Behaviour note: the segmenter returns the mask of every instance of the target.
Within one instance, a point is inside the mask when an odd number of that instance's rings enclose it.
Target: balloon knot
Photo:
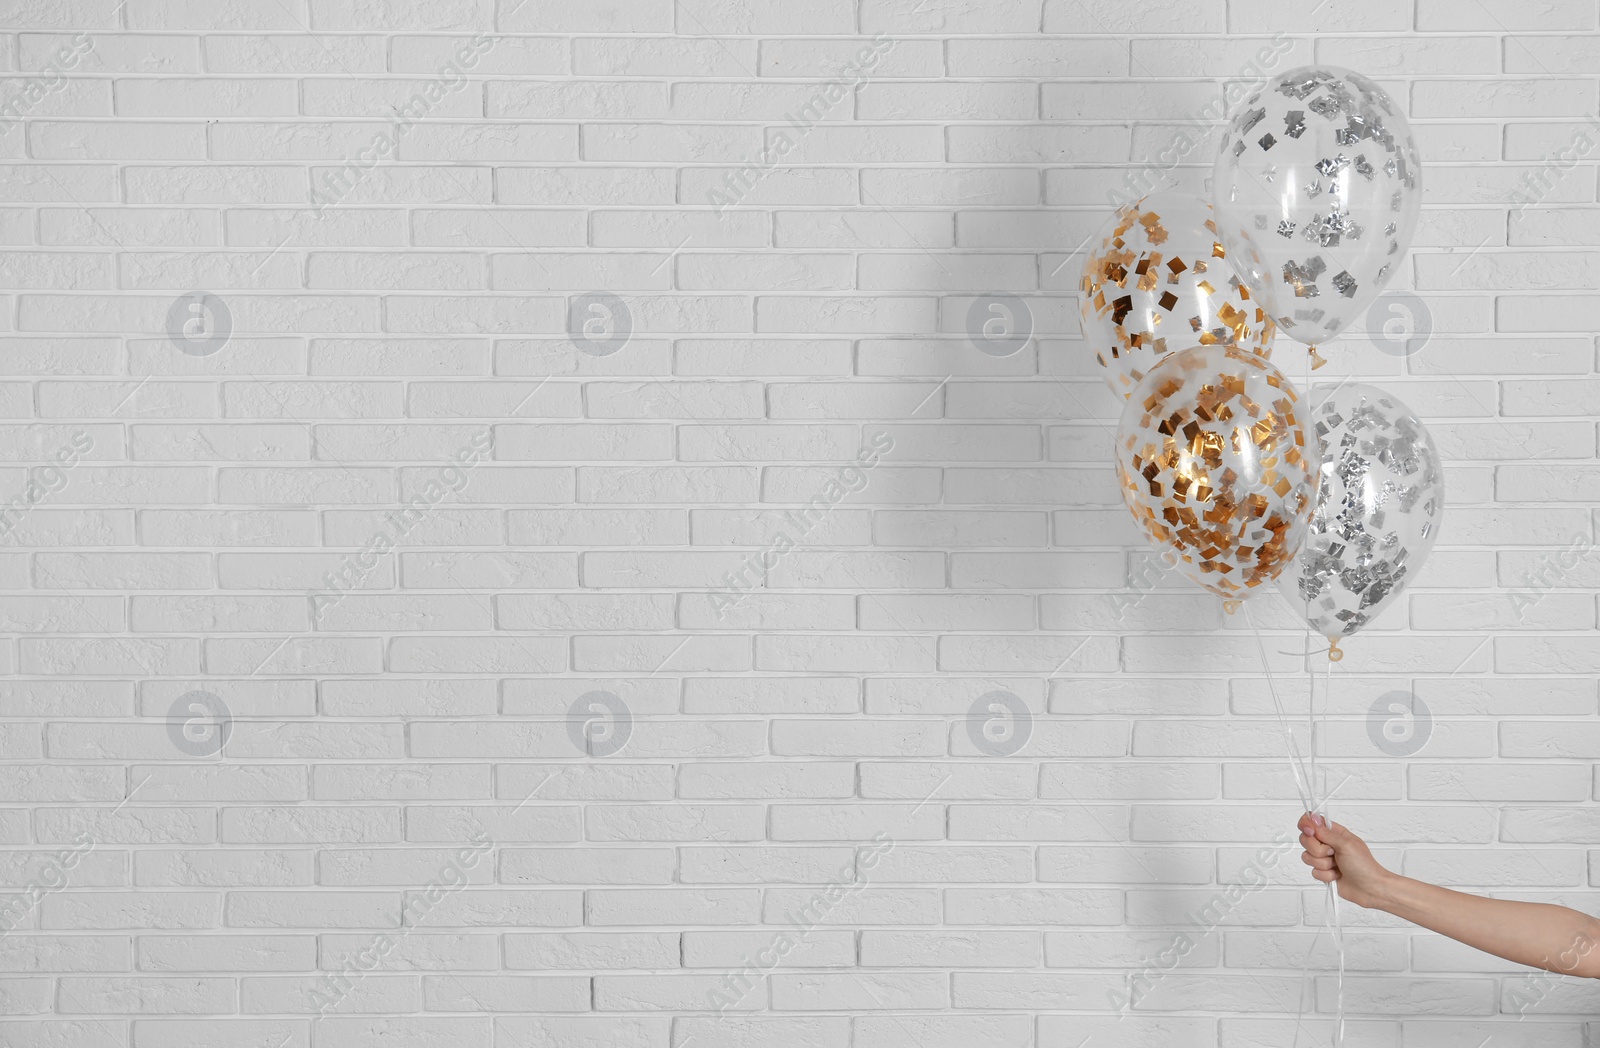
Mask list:
[[[1312,360],[1312,369],[1315,370],[1322,368],[1328,361],[1319,355],[1317,348],[1314,346],[1308,346],[1308,350]]]
[[[1224,599],[1223,604],[1224,609],[1228,615],[1235,614],[1243,601],[1239,599]]]
[[[1329,644],[1328,657],[1330,662],[1341,662],[1344,655],[1339,646],[1339,639],[1335,637],[1329,637]]]

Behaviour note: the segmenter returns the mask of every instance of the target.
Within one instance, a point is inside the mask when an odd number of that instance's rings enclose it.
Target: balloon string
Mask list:
[[[1343,936],[1339,893],[1335,882],[1329,881],[1327,885],[1327,897],[1331,902],[1333,935],[1339,963],[1336,990],[1336,1014],[1334,1048],[1343,1048],[1345,1033],[1345,985],[1346,955]],[[1325,727],[1328,708],[1331,704],[1331,689],[1332,667],[1336,641],[1330,638],[1330,648],[1325,673],[1325,683],[1321,723]],[[1323,802],[1326,816],[1327,797],[1325,792]],[[1307,675],[1314,680],[1314,670]],[[1313,755],[1315,755],[1315,738],[1313,738]]]
[[[1292,1048],[1299,1048],[1308,1008],[1315,1012],[1317,989],[1313,974],[1312,962],[1321,934],[1320,928],[1312,938],[1303,963],[1299,997],[1299,1012],[1295,1027]],[[1307,698],[1309,747],[1310,751],[1310,782],[1311,804],[1315,805],[1315,794],[1319,781],[1317,771],[1317,753],[1315,675],[1308,672],[1308,694]],[[1325,898],[1323,925],[1327,923]],[[1314,807],[1308,806],[1306,810],[1311,811]],[[1309,665],[1309,644],[1307,661]]]
[[[1253,621],[1248,602],[1242,604],[1246,620],[1255,638],[1279,724],[1291,761],[1291,769],[1294,775],[1298,792],[1305,810],[1315,812],[1310,789],[1308,785],[1304,759],[1289,727],[1286,713],[1278,694],[1262,637]]]
[[[1305,761],[1289,727],[1288,718],[1278,692],[1263,639],[1246,602],[1242,605],[1246,621],[1255,639],[1281,731],[1287,748],[1290,765],[1304,809],[1315,814],[1326,800],[1319,804],[1314,800]],[[1344,982],[1345,955],[1336,887],[1330,881],[1327,886],[1334,906],[1335,943],[1339,958],[1339,972],[1336,1032],[1337,1044],[1342,1046],[1344,1025]],[[1310,971],[1309,963],[1302,979],[1301,1012],[1296,1024],[1294,1046],[1298,1048],[1301,1027],[1305,1024],[1304,982]],[[1307,674],[1313,689],[1307,715],[1312,718],[1311,749],[1314,763],[1315,748],[1314,674]],[[1331,663],[1328,680],[1331,687]]]
[[[1318,719],[1315,703],[1315,673],[1308,665],[1308,706],[1313,790],[1320,784],[1325,789],[1322,801],[1323,815],[1328,818],[1326,784],[1317,779],[1317,738],[1325,731],[1327,710],[1331,704],[1331,664],[1342,659],[1337,637],[1329,637],[1322,713]],[[1346,954],[1343,937],[1339,894],[1335,882],[1328,882],[1324,905],[1323,924],[1328,925],[1328,911],[1331,903],[1333,936],[1338,958],[1338,975],[1336,989],[1336,1012],[1334,1048],[1343,1048],[1345,1032],[1345,986]],[[1315,371],[1327,363],[1313,344],[1306,360],[1306,396],[1309,400],[1312,394]],[[1297,1048],[1301,1023],[1297,1023],[1294,1043]],[[1304,1016],[1304,999],[1302,994],[1302,1024]],[[1309,617],[1309,598],[1306,602],[1307,619]],[[1307,807],[1311,811],[1316,812],[1316,807]]]
[[[1306,658],[1308,673],[1308,731],[1310,755],[1310,779],[1312,799],[1316,799],[1319,787],[1325,787],[1318,775],[1318,767],[1317,760],[1319,729],[1315,690],[1315,673],[1309,669],[1309,653]],[[1324,712],[1326,708],[1327,692],[1325,688],[1324,703]]]

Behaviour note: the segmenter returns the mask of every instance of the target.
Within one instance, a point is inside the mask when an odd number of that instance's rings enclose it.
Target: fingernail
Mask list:
[[[1323,816],[1317,813],[1313,818],[1316,824],[1321,827],[1326,828],[1327,824]]]

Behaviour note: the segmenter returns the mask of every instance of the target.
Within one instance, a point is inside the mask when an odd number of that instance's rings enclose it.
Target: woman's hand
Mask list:
[[[1516,963],[1568,975],[1600,979],[1600,919],[1559,905],[1496,899],[1458,892],[1392,873],[1377,863],[1364,841],[1344,827],[1307,812],[1299,822],[1304,863],[1311,867],[1316,880],[1335,883],[1341,897],[1363,907],[1381,910],[1475,948]]]
[[[1336,882],[1340,897],[1365,908],[1381,908],[1388,882],[1393,875],[1376,861],[1365,842],[1349,830],[1318,815],[1306,813],[1298,824],[1301,833],[1300,842],[1305,850],[1301,860],[1312,869],[1312,876],[1323,882]]]

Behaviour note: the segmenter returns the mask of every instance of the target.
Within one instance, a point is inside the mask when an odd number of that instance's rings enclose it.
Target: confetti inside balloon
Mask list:
[[[1225,259],[1209,202],[1181,193],[1157,193],[1121,208],[1088,252],[1081,283],[1082,330],[1112,389],[1124,398],[1164,356],[1190,346],[1235,343],[1270,357],[1275,325]]]
[[[1337,335],[1365,311],[1398,270],[1417,225],[1422,195],[1420,158],[1405,115],[1384,90],[1360,74],[1329,66],[1302,67],[1279,75],[1241,104],[1225,130],[1213,174],[1218,230],[1231,262],[1286,336],[1313,347]]]
[[[1303,418],[1299,396],[1287,378],[1267,360],[1235,346],[1194,347],[1168,357],[1152,369],[1128,398],[1118,429],[1116,456],[1124,501],[1153,545],[1176,553],[1178,570],[1200,585],[1230,600],[1247,597],[1288,568],[1303,543],[1315,496],[1316,451]]]
[[[1320,448],[1321,478],[1308,538],[1293,568],[1281,577],[1279,589],[1315,632],[1335,639],[1359,631],[1396,600],[1404,587],[1415,577],[1438,536],[1444,506],[1443,475],[1439,454],[1423,424],[1401,401],[1375,386],[1352,383],[1313,391],[1310,417]]]

